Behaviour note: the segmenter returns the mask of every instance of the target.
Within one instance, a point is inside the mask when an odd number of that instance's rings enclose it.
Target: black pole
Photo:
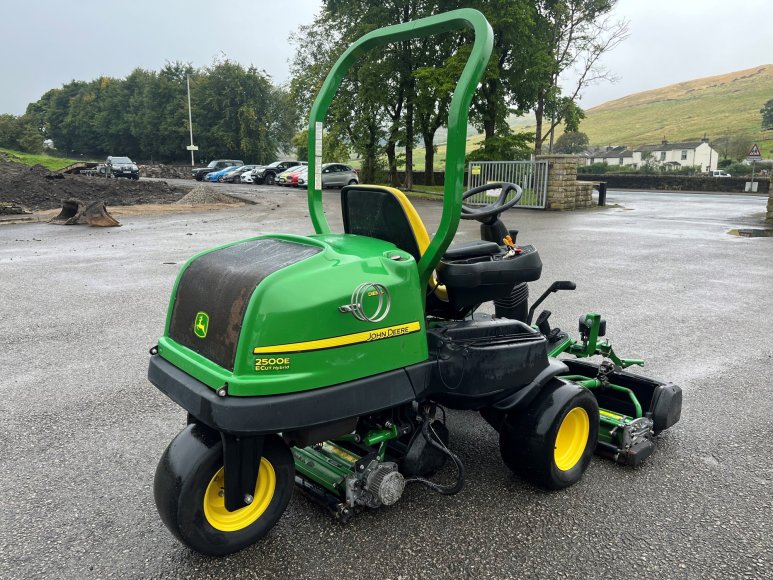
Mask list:
[[[607,186],[607,182],[600,182],[598,188],[598,206],[605,206],[606,200]]]

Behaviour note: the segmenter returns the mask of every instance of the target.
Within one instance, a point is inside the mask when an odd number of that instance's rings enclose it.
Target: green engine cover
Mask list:
[[[244,396],[279,394],[318,388],[362,378],[424,361],[428,358],[423,306],[417,265],[413,257],[387,241],[347,234],[325,234],[306,237],[285,235],[262,236],[211,249],[192,257],[179,272],[170,303],[164,336],[159,340],[159,355],[215,390],[227,383],[229,395]]]

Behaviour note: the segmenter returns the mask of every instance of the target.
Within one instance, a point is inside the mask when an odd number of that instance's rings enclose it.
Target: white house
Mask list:
[[[682,167],[700,166],[701,170],[707,172],[716,169],[719,155],[709,144],[706,138],[696,141],[670,143],[665,139],[658,145],[644,145],[631,149],[624,147],[608,147],[601,150],[589,151],[583,155],[586,165],[597,163],[605,163],[609,165],[631,166],[638,168],[648,163],[656,167],[663,167],[675,169]]]

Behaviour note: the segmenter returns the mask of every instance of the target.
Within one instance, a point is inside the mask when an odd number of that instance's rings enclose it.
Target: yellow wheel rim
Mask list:
[[[564,418],[557,434],[554,453],[554,460],[559,470],[564,471],[572,469],[580,460],[586,447],[589,434],[589,418],[587,412],[582,407],[574,407]]]
[[[252,503],[238,510],[231,512],[227,511],[224,504],[224,469],[221,467],[211,480],[205,492],[203,503],[205,517],[211,526],[220,531],[229,532],[237,531],[246,528],[258,520],[268,507],[274,494],[276,486],[276,476],[273,466],[264,456],[261,461]]]

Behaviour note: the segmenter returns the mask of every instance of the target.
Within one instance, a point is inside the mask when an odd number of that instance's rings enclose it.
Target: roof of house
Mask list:
[[[624,146],[618,146],[616,147],[611,147],[606,150],[601,150],[593,152],[588,154],[589,157],[601,159],[608,158],[632,157],[633,152],[629,150]]]
[[[684,150],[695,149],[701,145],[704,142],[699,140],[698,141],[694,141],[671,143],[668,142],[655,145],[643,145],[635,148],[634,151],[639,152],[667,151],[678,150]]]

